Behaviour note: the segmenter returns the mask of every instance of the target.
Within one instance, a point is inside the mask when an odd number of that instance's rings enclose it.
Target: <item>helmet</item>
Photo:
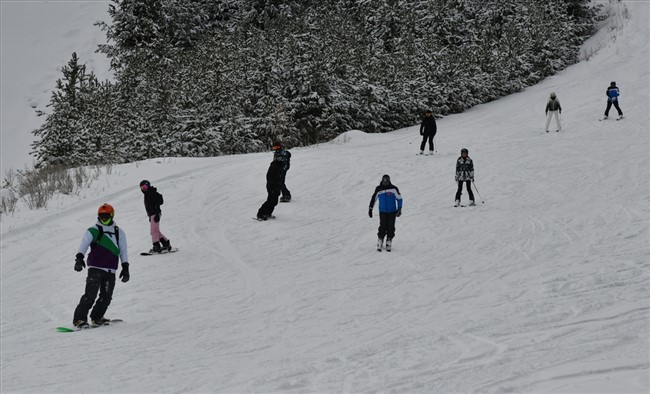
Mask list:
[[[613,80],[610,84],[610,86],[616,86],[616,82],[614,81]]]
[[[151,186],[150,182],[147,180],[142,180],[140,183],[140,187],[143,192],[149,189]]]
[[[281,142],[276,142],[278,141],[274,142],[272,146],[272,150],[277,151],[283,149],[284,147]]]
[[[114,214],[114,208],[109,204],[105,203],[99,207],[98,212],[98,219],[102,224],[106,225],[110,225],[113,220]]]
[[[555,98],[556,97],[556,93],[555,92],[551,92],[550,95],[551,98]]]
[[[388,184],[390,183],[390,176],[388,174],[384,174],[382,177],[382,181],[380,182]]]
[[[105,203],[99,207],[98,210],[98,215],[105,214],[109,214],[112,216],[114,216],[115,210],[114,212],[114,208],[110,205],[111,204]]]
[[[461,154],[464,153],[468,153],[468,149],[466,148],[462,148],[461,150]]]

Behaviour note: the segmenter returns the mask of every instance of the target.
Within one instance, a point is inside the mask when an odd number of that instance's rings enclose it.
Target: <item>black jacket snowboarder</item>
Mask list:
[[[162,214],[160,206],[163,205],[164,201],[163,197],[154,186],[152,186],[148,180],[142,180],[140,183],[140,188],[144,196],[144,202],[145,208],[150,224],[150,232],[153,246],[150,252],[159,253],[165,250],[172,251],[170,240],[160,232],[160,222]]]
[[[267,172],[266,177],[267,200],[262,205],[259,209],[256,217],[261,220],[266,220],[271,217],[275,207],[278,203],[278,197],[280,196],[284,172],[284,160],[280,157],[276,157],[271,163]]]
[[[291,154],[282,144],[278,142],[273,145],[274,156],[274,160],[278,159],[283,161],[283,171],[281,188],[280,188],[282,196],[280,200],[282,202],[289,202],[291,199],[291,195],[290,191],[286,188],[286,174],[290,167]]]
[[[433,154],[434,150],[434,146],[433,139],[437,132],[437,127],[434,116],[433,116],[431,111],[427,110],[421,124],[420,129],[420,134],[423,138],[420,148],[420,154],[424,154],[424,149],[428,139],[429,147],[429,153]]]

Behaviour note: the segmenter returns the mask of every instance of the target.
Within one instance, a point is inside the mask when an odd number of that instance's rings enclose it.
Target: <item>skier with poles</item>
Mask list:
[[[98,208],[98,220],[95,226],[88,228],[84,234],[76,255],[74,269],[79,273],[86,265],[84,258],[89,246],[91,250],[88,256],[88,272],[86,281],[85,292],[74,312],[73,325],[80,329],[90,328],[88,321],[88,312],[92,309],[90,316],[93,326],[99,326],[109,324],[111,320],[104,317],[105,313],[111,302],[116,279],[115,275],[118,268],[118,261],[121,261],[122,270],[119,275],[123,283],[130,280],[126,235],[114,222],[114,208],[110,205],[105,203]]]
[[[620,95],[620,89],[616,86],[616,82],[612,81],[609,87],[607,88],[606,92],[607,98],[608,96],[606,110],[602,119],[603,120],[608,119],[608,115],[612,105],[615,107],[618,113],[617,121],[623,118],[623,113],[620,107],[618,102],[618,98]]]
[[[150,232],[152,239],[153,248],[151,249],[151,253],[161,253],[164,251],[172,251],[170,240],[161,233],[160,228],[160,222],[162,214],[160,206],[163,205],[164,201],[163,196],[158,192],[156,187],[152,186],[148,180],[142,180],[140,183],[140,188],[144,196],[144,202],[145,208],[150,224]]]
[[[291,199],[291,193],[287,188],[285,184],[286,180],[286,174],[290,167],[291,154],[285,147],[282,143],[276,142],[273,146],[274,155],[274,159],[278,157],[282,157],[284,163],[281,184],[280,189],[282,196],[280,199],[280,202],[289,202]]]
[[[376,200],[379,201],[378,207],[380,218],[380,224],[378,230],[377,250],[381,252],[384,242],[384,237],[387,237],[385,248],[389,253],[392,249],[392,240],[395,234],[395,223],[396,217],[400,217],[403,202],[402,197],[397,187],[391,183],[390,176],[386,174],[382,176],[381,183],[375,189],[370,201],[368,214],[371,219],[373,216],[373,208]]]
[[[420,147],[420,155],[424,154],[424,149],[428,139],[429,150],[429,154],[433,156],[434,150],[434,145],[433,140],[437,132],[437,126],[433,115],[431,110],[426,110],[425,115],[422,121],[420,128],[420,134],[423,138]]]
[[[455,180],[458,186],[455,198],[455,203],[454,207],[460,206],[463,184],[464,183],[466,184],[466,188],[469,196],[470,201],[469,206],[475,206],[474,196],[472,191],[471,184],[474,180],[474,167],[472,159],[468,155],[468,149],[464,148],[461,151],[461,156],[457,159],[456,166]]]
[[[556,121],[556,132],[559,132],[561,129],[559,114],[561,114],[562,110],[559,100],[557,97],[555,92],[551,92],[549,99],[546,106],[545,112],[547,116],[546,124],[545,129],[548,134],[549,130],[549,126],[552,118],[555,117]]]

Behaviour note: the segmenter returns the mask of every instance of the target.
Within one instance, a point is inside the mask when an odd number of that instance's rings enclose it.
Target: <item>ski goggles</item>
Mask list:
[[[140,186],[141,190],[143,191],[147,191],[149,187],[149,185],[145,184],[144,184]]]
[[[109,213],[100,213],[99,215],[98,213],[98,218],[102,221],[107,221],[111,219],[112,219],[113,215]]]

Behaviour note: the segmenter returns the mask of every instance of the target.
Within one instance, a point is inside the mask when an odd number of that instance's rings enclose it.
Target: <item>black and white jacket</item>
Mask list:
[[[455,178],[456,182],[463,181],[474,181],[474,168],[472,159],[469,157],[463,158],[462,156],[458,158],[456,165],[456,173]]]

